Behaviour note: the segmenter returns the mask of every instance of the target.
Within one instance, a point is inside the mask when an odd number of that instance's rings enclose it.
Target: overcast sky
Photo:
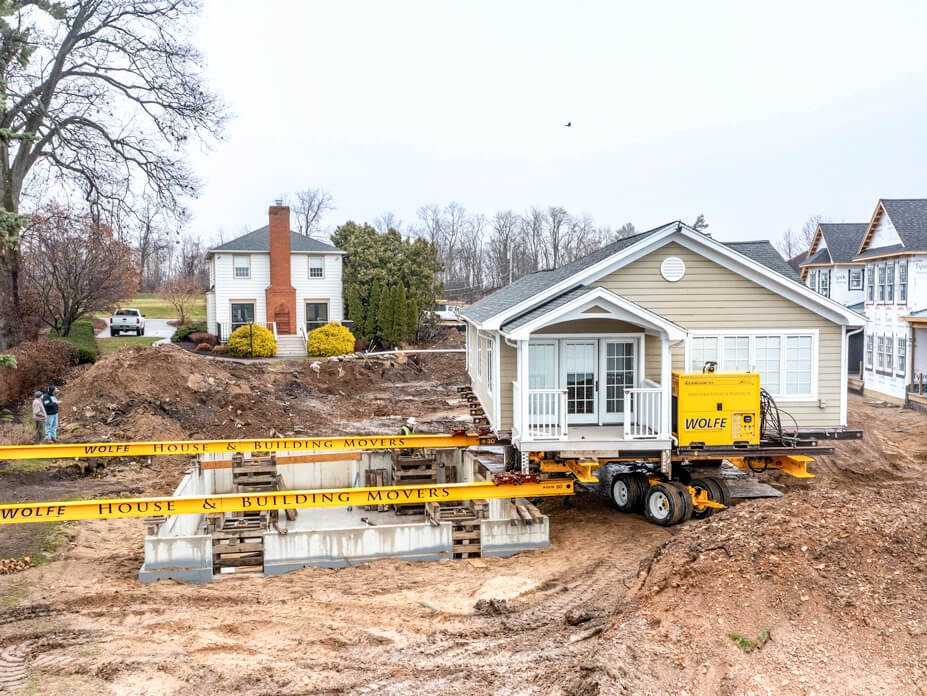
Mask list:
[[[704,212],[715,236],[724,240],[774,238],[817,213],[838,221],[868,221],[878,198],[927,197],[927,2],[634,2],[247,2],[208,0],[195,41],[206,57],[208,80],[235,112],[223,143],[193,159],[205,188],[193,205],[192,230],[209,239],[222,227],[227,238],[267,223],[267,208],[280,193],[318,185],[332,193],[337,208],[326,222],[369,221],[390,210],[409,224],[422,204],[458,202],[474,213],[556,204],[616,227],[630,220],[641,230],[678,218],[689,222]]]

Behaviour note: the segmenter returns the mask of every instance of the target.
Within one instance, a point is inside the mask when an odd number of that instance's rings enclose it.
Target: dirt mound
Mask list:
[[[893,687],[896,693],[911,693],[913,684],[927,685],[927,611],[911,597],[927,598],[927,485],[917,484],[849,491],[824,488],[790,493],[783,498],[745,503],[701,523],[689,523],[642,564],[642,570],[601,641],[594,681],[603,693],[645,693],[656,680],[670,690],[694,694],[805,693],[813,686],[825,693],[880,693]]]

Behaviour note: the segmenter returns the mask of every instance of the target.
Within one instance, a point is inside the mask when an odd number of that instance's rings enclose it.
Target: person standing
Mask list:
[[[42,401],[46,415],[45,428],[45,440],[57,443],[57,431],[59,407],[60,403],[56,395],[57,391],[56,387],[52,384],[44,395]]]
[[[41,444],[45,432],[46,418],[47,418],[43,403],[43,391],[35,391],[32,406],[32,411],[35,427],[35,431],[34,444],[37,445]]]
[[[404,437],[413,435],[415,426],[417,422],[415,417],[409,417],[406,422],[401,428],[400,435]],[[410,456],[414,453],[412,448],[404,448],[399,451],[402,456]]]

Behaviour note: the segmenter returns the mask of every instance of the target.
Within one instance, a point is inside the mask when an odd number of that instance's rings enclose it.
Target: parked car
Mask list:
[[[116,310],[109,320],[111,336],[116,336],[124,332],[134,333],[138,336],[143,336],[145,332],[145,317],[140,310],[131,308],[121,308]]]
[[[425,311],[424,314],[429,317],[434,317],[440,323],[455,323],[460,321],[459,317],[457,313],[460,307],[459,303],[453,303],[442,299],[437,301],[436,306],[436,310],[432,311]]]

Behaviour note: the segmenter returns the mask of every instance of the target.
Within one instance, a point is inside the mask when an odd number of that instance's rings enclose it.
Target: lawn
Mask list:
[[[80,320],[73,323],[69,335],[61,337],[61,339],[71,343],[78,349],[81,362],[93,362],[96,360],[98,353],[95,341],[95,332],[91,321],[87,320]],[[56,331],[51,331],[51,337],[57,337]]]
[[[126,346],[137,345],[151,346],[155,342],[162,339],[158,337],[140,336],[119,336],[121,337],[103,338],[98,338],[96,342],[99,350],[100,358],[114,353]]]
[[[122,307],[139,309],[147,318],[175,319],[179,316],[177,311],[167,302],[153,293],[141,293],[132,299],[125,300],[119,305]],[[195,320],[205,320],[206,315],[205,300],[205,294],[188,308],[187,316]],[[105,314],[96,316],[106,317],[110,315]]]

